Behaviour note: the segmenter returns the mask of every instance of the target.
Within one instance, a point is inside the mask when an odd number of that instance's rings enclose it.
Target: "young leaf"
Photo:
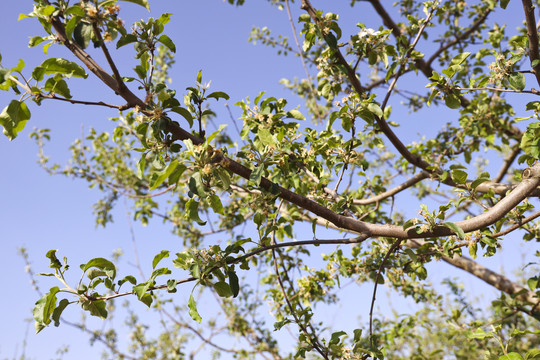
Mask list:
[[[106,319],[108,315],[106,308],[107,303],[103,300],[98,300],[92,301],[88,300],[82,302],[81,305],[82,308],[87,311],[92,315],[98,317],[102,319]]]
[[[233,293],[230,286],[226,282],[222,281],[216,282],[218,283],[213,284],[213,286],[216,292],[220,297],[224,297],[225,298],[233,296]]]
[[[212,208],[216,213],[224,215],[223,214],[224,209],[220,198],[216,194],[212,194],[209,198],[210,204]]]
[[[199,203],[193,199],[191,199],[186,203],[186,207],[188,218],[196,222],[201,226],[206,224],[206,221],[201,220],[199,216],[199,214],[198,207]]]
[[[102,258],[94,258],[84,265],[83,270],[83,272],[85,272],[89,269],[93,267],[95,267],[102,270],[106,273],[108,277],[114,280],[114,279],[116,275],[116,268],[114,264],[110,261],[106,259]]]
[[[250,175],[249,181],[252,185],[259,186],[264,172],[264,167],[261,165],[252,170],[252,171]]]
[[[54,310],[51,317],[54,322],[54,326],[57,327],[60,325],[60,317],[65,308],[69,305],[69,301],[66,299],[62,299]]]
[[[235,271],[231,269],[231,270],[226,271],[229,278],[229,284],[232,291],[232,293],[233,297],[237,297],[239,293],[239,280],[237,275]]]
[[[197,310],[196,303],[194,299],[192,294],[190,294],[190,297],[188,301],[189,313],[192,319],[200,323],[202,319]]]
[[[461,102],[459,98],[456,95],[452,94],[447,94],[444,99],[447,106],[452,109],[457,109],[461,107]]]
[[[451,65],[458,65],[462,64],[464,60],[468,58],[471,54],[470,52],[465,52],[460,54],[459,54],[452,59],[451,61]]]
[[[8,137],[9,140],[13,140],[21,130],[23,130],[27,122],[31,116],[30,112],[26,104],[17,100],[12,100],[8,106],[0,113],[0,126],[2,126],[4,135]]]
[[[164,258],[170,257],[169,256],[170,251],[166,250],[162,250],[161,252],[154,257],[152,264],[153,269],[155,269],[158,263]]]
[[[83,49],[87,48],[93,35],[93,28],[91,24],[85,21],[80,21],[75,27],[73,31],[73,38],[76,43]]]
[[[515,72],[509,75],[508,81],[509,85],[512,89],[520,91],[524,90],[526,83],[525,75],[523,73],[519,72]]]
[[[61,74],[68,77],[74,76],[76,77],[87,78],[88,76],[85,71],[81,66],[74,62],[61,58],[51,58],[46,60],[39,66],[34,69],[32,73],[33,78],[39,81],[43,79],[43,75],[50,74]]]
[[[151,179],[149,190],[151,191],[155,189],[159,186],[171,175],[178,165],[179,163],[177,159],[176,159],[171,162],[168,165],[164,170],[160,172],[158,176],[152,181]]]
[[[158,39],[159,43],[160,42],[168,48],[174,53],[176,52],[176,47],[174,43],[167,35],[163,34]]]
[[[140,5],[144,7],[149,11],[150,11],[150,7],[148,1],[146,0],[120,0],[123,1],[134,3]]]
[[[305,118],[303,114],[299,111],[295,109],[293,109],[287,112],[287,117],[292,118],[299,120],[305,120]]]
[[[53,312],[56,307],[56,293],[58,293],[59,289],[58,287],[52,287],[50,291],[41,297],[35,304],[33,311],[33,315],[35,322],[36,333],[38,333],[51,322],[50,318]]]
[[[465,236],[464,230],[460,228],[460,227],[453,223],[449,222],[444,222],[446,223],[440,224],[452,230],[459,238],[463,240]]]
[[[186,109],[180,106],[176,106],[172,108],[171,107],[171,111],[175,112],[179,114],[185,118],[188,122],[191,128],[192,125],[193,127],[193,117],[190,112]]]
[[[221,98],[226,99],[224,100],[229,100],[229,95],[221,91],[215,91],[217,92],[213,92],[206,97],[209,98],[213,98],[217,100],[218,100]]]
[[[127,44],[136,42],[138,40],[136,35],[132,34],[127,34],[124,36],[120,37],[120,38],[117,43],[116,46],[117,49]]]

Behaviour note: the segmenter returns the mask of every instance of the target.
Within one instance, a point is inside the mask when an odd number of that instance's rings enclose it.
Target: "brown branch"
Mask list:
[[[388,89],[384,99],[380,107],[384,110],[390,97],[392,92],[398,81],[401,76],[406,68],[406,63],[409,59],[410,55],[416,46],[421,36],[432,17],[434,12],[436,9],[435,5],[432,5],[432,8],[428,15],[420,27],[413,41],[410,45],[405,53],[402,58],[402,62]],[[379,125],[381,121],[386,121],[382,118],[377,118]]]
[[[494,182],[498,183],[501,182],[507,173],[510,167],[517,157],[521,151],[521,149],[518,144],[516,144],[509,155],[504,159],[503,165],[499,171],[499,172],[494,180]]]
[[[488,16],[491,12],[491,9],[489,9],[476,20],[471,25],[466,31],[460,34],[453,40],[443,45],[436,51],[432,55],[426,62],[426,65],[431,66],[434,60],[435,60],[445,51],[451,47],[455,45],[465,38],[466,38],[479,28],[486,20]]]
[[[379,266],[375,280],[375,281],[370,308],[369,317],[369,328],[370,342],[370,346],[373,347],[373,311],[376,298],[376,294],[379,281],[381,275],[382,269],[389,257],[400,245],[403,239],[398,239],[392,244],[390,248],[385,255]]]
[[[530,89],[532,90],[517,90],[501,88],[488,87],[474,88],[468,88],[454,87],[454,89],[464,91],[482,91],[484,90],[496,92],[518,93],[525,93],[537,95],[540,95],[540,91],[533,88]]]
[[[365,205],[379,202],[396,194],[414,185],[427,178],[431,175],[427,171],[422,171],[410,179],[399,185],[389,190],[372,197],[365,199],[359,199],[353,200],[353,205]]]
[[[119,89],[124,92],[127,88],[112,57],[109,52],[104,40],[102,36],[99,28],[95,22],[92,24],[94,32],[97,38],[103,53],[108,63],[112,70]]]
[[[72,104],[91,105],[108,107],[117,109],[121,111],[129,109],[131,107],[128,104],[120,105],[109,104],[102,101],[95,102],[91,101],[75,100],[57,96],[56,94],[44,94],[40,93],[35,95],[36,99],[44,98],[47,99],[51,99],[68,102]]]
[[[110,75],[85,51],[78,45],[70,40],[67,36],[63,22],[57,17],[51,17],[51,23],[56,32],[58,40],[64,44],[85,66],[118,95],[119,95],[127,101],[129,108],[137,105],[144,109],[145,103],[128,89],[127,87],[120,87],[118,82]]]
[[[200,339],[205,343],[211,346],[220,351],[237,354],[241,352],[238,350],[225,348],[213,342],[209,339],[205,338],[201,333],[201,332],[196,329],[188,324],[189,323],[184,323],[180,322],[176,319],[168,312],[164,308],[160,308],[160,311],[166,315],[169,319],[178,326],[188,329],[192,332]],[[247,353],[257,353],[252,351]]]
[[[539,43],[538,32],[536,27],[536,23],[534,11],[535,7],[533,5],[531,0],[522,0],[527,28],[527,34],[529,42],[529,57],[531,64],[536,61],[537,63],[532,70],[536,78],[538,84],[540,85],[540,62]]]
[[[441,257],[444,261],[473,275],[501,291],[511,295],[515,294],[519,292],[521,294],[517,297],[521,300],[535,305],[539,300],[535,292],[530,291],[517,283],[513,282],[503,275],[497,273],[481,265],[469,258],[456,255],[452,258],[445,256]],[[404,244],[411,248],[417,248],[424,244],[424,241],[420,240],[409,240]]]
[[[364,90],[354,70],[346,60],[339,49],[333,49],[335,57],[340,65],[344,66],[348,80],[357,93],[362,94]],[[305,10],[309,14],[313,21],[319,28],[322,33],[324,33],[329,30],[324,27],[322,22],[317,15],[316,11],[311,4],[309,0],[301,0],[301,9]]]

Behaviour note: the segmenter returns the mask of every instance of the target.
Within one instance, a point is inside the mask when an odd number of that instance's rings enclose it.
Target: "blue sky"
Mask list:
[[[59,255],[68,257],[73,267],[93,257],[108,256],[117,248],[124,248],[124,260],[134,261],[128,216],[121,200],[115,214],[115,222],[105,229],[95,227],[91,206],[101,196],[97,190],[89,189],[85,182],[47,175],[37,164],[37,147],[28,137],[33,127],[51,128],[53,141],[45,148],[54,162],[64,163],[69,157],[66,148],[82,131],[94,127],[103,131],[112,127],[106,118],[117,115],[114,111],[44,101],[42,106],[30,105],[33,116],[17,139],[9,143],[5,137],[0,137],[0,187],[2,191],[0,206],[0,270],[4,294],[0,300],[4,323],[0,328],[0,359],[20,356],[26,329],[25,319],[31,317],[30,311],[38,297],[29,284],[23,261],[16,253],[21,245],[29,250],[34,272],[47,271],[48,260],[43,255],[50,249],[60,249]],[[174,87],[181,91],[192,84],[198,71],[203,68],[203,81],[212,80],[212,89],[225,91],[231,96],[230,105],[247,96],[254,98],[262,89],[277,97],[290,95],[278,84],[281,78],[305,75],[299,59],[275,56],[275,50],[261,46],[254,46],[247,41],[252,26],[266,26],[278,33],[291,34],[287,14],[270,6],[264,1],[247,1],[247,5],[237,8],[218,0],[185,1],[159,0],[151,2],[152,16],[156,17],[166,11],[174,14],[165,31],[177,45],[176,63],[171,74]],[[26,60],[28,72],[48,57],[63,57],[73,60],[65,50],[57,46],[51,47],[46,57],[39,47],[27,48],[28,37],[43,34],[36,22],[31,19],[17,21],[18,14],[31,12],[32,1],[4,1],[0,35],[0,50],[4,67],[14,67],[20,57]],[[27,356],[38,359],[54,358],[56,350],[62,345],[75,344],[66,358],[95,359],[100,350],[88,346],[87,337],[66,326],[47,329],[35,337],[32,323],[27,339]],[[149,227],[133,226],[142,263],[149,264],[153,255],[163,249],[174,248],[179,242],[160,221],[153,221]],[[75,99],[90,99],[121,103],[109,90],[105,91],[96,79],[83,82],[77,80],[71,90]],[[121,1],[122,11],[120,15],[126,22],[150,16],[143,8]],[[428,132],[437,130],[428,119],[419,119],[416,125],[405,131],[406,136],[416,136],[419,129]],[[344,24],[349,23],[352,32],[359,16],[370,18],[359,10],[341,12]],[[318,1],[313,3],[330,11],[329,5],[348,9],[349,2]],[[117,55],[121,64],[130,63],[131,47],[127,46]],[[0,95],[0,106],[5,107],[14,96],[3,91]],[[495,270],[508,265],[501,258],[490,263]],[[484,289],[478,280],[465,278],[466,284]],[[78,310],[72,308],[65,316],[78,320]],[[434,280],[455,271],[444,265],[444,274],[434,275]],[[46,279],[40,281],[44,288],[57,284]],[[227,114],[221,102],[215,108],[222,114]],[[339,308],[333,317],[337,318],[344,308]],[[294,12],[299,15],[298,4],[294,4]],[[239,117],[239,111],[233,108],[234,117]],[[230,122],[228,117],[217,122]],[[289,104],[296,106],[293,97]],[[127,271],[130,265],[126,262],[124,266]]]

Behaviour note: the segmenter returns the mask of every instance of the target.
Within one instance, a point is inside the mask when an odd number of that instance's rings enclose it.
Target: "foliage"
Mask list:
[[[155,255],[148,278],[119,273],[112,259],[93,258],[74,271],[58,249],[47,252],[52,272],[40,274],[60,281],[37,301],[33,313],[37,333],[52,323],[59,327],[65,308],[77,304],[92,316],[109,318],[115,299],[131,295],[175,324],[156,339],[150,339],[134,311],[128,323],[133,332],[132,351],[140,359],[185,358],[188,334],[194,335],[219,353],[232,353],[235,358],[308,358],[341,359],[392,358],[437,359],[445,356],[458,358],[531,359],[540,357],[538,338],[538,274],[524,275],[523,285],[476,263],[476,256],[500,256],[500,243],[511,233],[525,241],[537,241],[539,226],[534,198],[540,195],[540,160],[539,102],[518,103],[514,97],[540,95],[532,83],[540,84],[540,52],[532,1],[523,0],[525,25],[513,32],[490,19],[505,10],[509,1],[484,1],[474,4],[450,1],[398,1],[391,11],[383,1],[367,0],[382,25],[376,30],[358,22],[354,31],[342,24],[339,15],[314,8],[310,1],[270,1],[280,9],[301,8],[298,32],[293,24],[295,45],[285,36],[274,37],[268,28],[254,28],[249,40],[276,48],[280,56],[297,55],[306,70],[305,79],[283,79],[283,85],[305,101],[302,107],[291,105],[296,98],[282,99],[263,92],[236,102],[243,124],[237,135],[228,130],[214,109],[230,98],[226,92],[213,90],[200,71],[185,91],[172,89],[169,74],[177,47],[165,28],[172,18],[170,12],[126,26],[119,16],[119,1],[36,0],[29,17],[41,24],[46,33],[32,37],[29,46],[65,46],[73,58],[47,58],[30,72],[22,59],[15,67],[0,67],[0,89],[19,95],[0,113],[0,124],[11,141],[23,131],[31,117],[28,103],[53,100],[109,108],[117,113],[112,133],[91,131],[73,144],[71,166],[50,165],[42,149],[51,136],[46,128],[31,133],[40,147],[40,162],[47,171],[83,179],[105,193],[95,205],[96,223],[105,227],[112,219],[111,211],[120,197],[131,200],[135,219],[146,225],[152,217],[162,217],[183,242],[183,248],[166,249]],[[346,283],[373,284],[373,290],[364,294],[371,302],[368,324],[348,332],[324,325],[319,309],[343,301],[338,290]],[[448,292],[425,282],[430,264],[438,260],[456,266],[502,291],[489,308],[473,306],[455,280],[445,280]],[[379,283],[423,306],[411,316],[374,317],[373,307]],[[74,100],[70,86],[73,77],[86,80],[90,71],[125,103],[117,106],[98,100]],[[405,143],[402,127],[415,127],[415,116],[428,112],[438,131],[431,137]],[[120,68],[109,48],[133,47],[134,69]],[[216,331],[241,339],[239,348],[225,348],[204,335]],[[93,334],[95,340],[105,343],[113,356],[130,357],[117,349],[116,332]],[[200,300],[215,295],[220,311],[209,320]],[[295,334],[294,350],[279,344],[279,335],[286,328]],[[413,195],[418,199],[418,218],[409,216]],[[269,304],[274,324],[265,326],[265,301]],[[217,118],[223,125],[208,135],[206,125]],[[65,276],[67,272],[80,272],[80,281],[72,285]],[[189,293],[186,304],[178,305],[174,294]],[[497,172],[481,163],[486,158],[501,166]],[[101,52],[106,64],[97,63],[90,53]],[[147,0],[125,0],[149,9]],[[365,9],[369,5],[353,0],[350,6]],[[403,107],[393,99],[401,95]],[[472,259],[461,254],[466,247]],[[241,6],[245,1],[228,1]]]

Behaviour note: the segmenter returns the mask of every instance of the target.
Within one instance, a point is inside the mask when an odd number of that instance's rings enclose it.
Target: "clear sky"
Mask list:
[[[4,294],[0,299],[0,306],[3,315],[0,327],[0,360],[20,356],[27,325],[24,320],[31,317],[31,308],[39,296],[31,289],[22,259],[17,254],[17,249],[24,246],[28,249],[34,272],[47,271],[48,260],[43,255],[50,249],[60,249],[59,256],[67,256],[73,267],[96,256],[108,257],[116,248],[123,248],[126,260],[133,262],[133,250],[128,218],[121,200],[115,213],[115,223],[105,228],[95,228],[91,205],[101,196],[98,191],[87,187],[87,183],[58,176],[49,176],[37,164],[37,146],[27,137],[33,127],[52,128],[52,141],[46,148],[53,162],[63,163],[70,157],[66,147],[83,131],[93,127],[103,130],[112,127],[106,118],[116,116],[115,112],[105,109],[73,106],[45,101],[41,107],[31,104],[32,118],[16,140],[9,142],[4,136],[0,137],[0,275]],[[290,96],[278,83],[284,77],[304,76],[303,68],[297,58],[275,57],[275,50],[261,46],[254,46],[247,41],[252,26],[266,26],[278,33],[291,34],[287,14],[269,6],[266,1],[247,1],[247,5],[238,8],[218,0],[183,1],[173,0],[150,1],[153,13],[149,14],[141,7],[121,1],[122,11],[120,15],[127,22],[149,16],[157,17],[164,12],[173,12],[172,20],[166,27],[166,32],[176,44],[178,50],[175,65],[171,74],[174,86],[181,92],[187,86],[191,86],[198,70],[203,69],[203,80],[212,80],[212,89],[225,91],[231,96],[230,105],[247,96],[254,98],[262,89],[277,97]],[[3,0],[0,27],[0,50],[3,67],[14,67],[20,57],[26,60],[28,72],[48,57],[63,57],[74,60],[67,52],[58,46],[51,47],[47,56],[42,53],[41,47],[27,48],[28,38],[43,33],[36,21],[29,19],[17,21],[18,14],[32,11],[32,0],[9,1]],[[40,359],[56,358],[56,350],[63,345],[73,344],[65,359],[96,359],[99,349],[88,347],[88,338],[67,326],[46,329],[35,337],[32,322],[28,333],[26,352],[31,358]],[[176,245],[178,241],[160,221],[153,221],[147,229],[133,223],[134,232],[142,262],[148,264],[153,254]],[[97,80],[74,83],[71,94],[77,99],[91,99],[120,103],[109,90],[104,91]],[[355,24],[354,18],[365,16],[361,21],[369,24],[369,19],[356,8],[356,13],[351,12],[347,1],[315,1],[329,11],[328,6],[343,8],[344,23]],[[126,46],[118,55],[121,63],[130,63],[130,46]],[[0,98],[2,109],[15,97],[2,91]],[[74,308],[65,314],[74,320],[78,320],[78,310]],[[46,279],[40,281],[44,289],[56,284]],[[420,127],[416,126],[406,136],[416,135]],[[500,259],[491,266],[496,270],[503,263]],[[222,102],[215,109],[226,115]],[[467,283],[481,286],[477,280],[466,279]],[[228,117],[221,117],[218,122],[230,122]],[[294,4],[295,15],[299,13],[299,4]],[[235,118],[240,113],[233,108]],[[443,278],[442,273],[433,278]],[[429,122],[422,120],[423,127]]]

